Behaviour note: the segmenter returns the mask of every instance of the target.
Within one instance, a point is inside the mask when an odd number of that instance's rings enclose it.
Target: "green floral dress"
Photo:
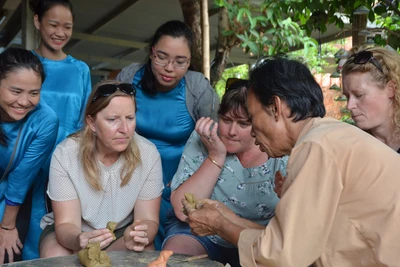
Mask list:
[[[288,157],[278,158],[271,158],[260,166],[248,168],[244,168],[235,154],[228,154],[221,172],[212,194],[209,198],[222,202],[239,216],[263,225],[267,225],[270,219],[275,215],[274,211],[279,199],[274,191],[274,180],[276,171],[280,170],[283,175],[286,176],[286,168]],[[208,156],[207,148],[204,146],[195,130],[191,135],[186,145],[179,164],[178,169],[172,180],[171,188],[172,192],[184,182],[197,170]],[[216,235],[208,237],[216,244],[226,247],[234,247]]]

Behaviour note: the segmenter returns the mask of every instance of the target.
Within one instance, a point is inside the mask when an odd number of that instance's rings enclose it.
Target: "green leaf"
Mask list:
[[[259,50],[257,44],[253,42],[249,42],[248,45],[248,46],[250,50],[253,54],[258,56],[259,54]]]
[[[222,32],[223,36],[229,36],[235,34],[235,31],[231,30],[226,30]]]
[[[266,10],[267,14],[267,16],[268,20],[272,20],[274,14],[274,10],[271,8]]]
[[[254,35],[257,39],[260,39],[260,35],[259,32],[255,31],[257,30],[251,29],[250,28],[250,33]]]

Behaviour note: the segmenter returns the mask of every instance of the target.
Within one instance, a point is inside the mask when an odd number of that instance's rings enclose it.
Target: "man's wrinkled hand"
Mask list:
[[[220,202],[216,201],[207,199],[201,200],[196,203],[196,208],[193,208],[187,200],[182,199],[182,203],[184,206],[188,214],[188,216],[186,220],[191,228],[193,234],[201,236],[214,235],[218,233],[219,227],[219,219],[223,216],[220,211],[218,207],[224,204]]]

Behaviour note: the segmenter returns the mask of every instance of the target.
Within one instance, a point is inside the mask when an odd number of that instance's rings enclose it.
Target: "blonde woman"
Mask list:
[[[146,248],[152,248],[153,241],[158,229],[160,201],[163,186],[161,164],[159,153],[153,144],[135,133],[136,115],[135,88],[130,84],[119,83],[114,81],[103,83],[95,87],[89,98],[85,113],[85,124],[83,130],[68,138],[58,145],[52,157],[48,191],[47,192],[52,201],[53,213],[45,216],[42,221],[43,231],[40,242],[40,251],[41,257],[52,257],[72,254],[85,247],[90,242],[100,242],[100,248],[108,250],[117,250],[126,249],[140,251]],[[115,242],[106,226],[109,221],[117,222]]]
[[[366,131],[399,153],[400,153],[400,55],[396,52],[380,47],[364,48],[355,49],[354,53],[350,55],[343,67],[343,92],[347,96],[348,100],[347,108],[351,111],[356,126]]]

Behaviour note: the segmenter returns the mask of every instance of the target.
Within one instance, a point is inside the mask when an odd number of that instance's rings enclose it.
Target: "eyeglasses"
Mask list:
[[[250,84],[250,82],[251,81],[237,78],[228,78],[226,82],[225,92],[232,89],[236,89],[244,87],[248,88]]]
[[[382,66],[378,60],[374,57],[372,52],[370,51],[365,50],[363,51],[362,51],[353,55],[352,57],[354,57],[353,61],[355,64],[359,64],[361,65],[365,64],[369,62],[373,64],[381,73],[383,73],[383,69]]]
[[[118,90],[128,95],[135,96],[136,94],[136,90],[132,84],[126,83],[122,83],[120,84],[104,84],[99,86],[96,91],[92,100],[92,104],[93,103],[98,99],[103,97],[107,97],[111,95],[117,91]]]
[[[163,67],[167,66],[171,61],[174,68],[184,69],[187,68],[188,62],[189,64],[190,59],[185,58],[185,59],[179,59],[172,60],[165,56],[161,54],[157,54],[154,50],[152,47],[152,50],[154,58],[154,63],[158,65]]]

